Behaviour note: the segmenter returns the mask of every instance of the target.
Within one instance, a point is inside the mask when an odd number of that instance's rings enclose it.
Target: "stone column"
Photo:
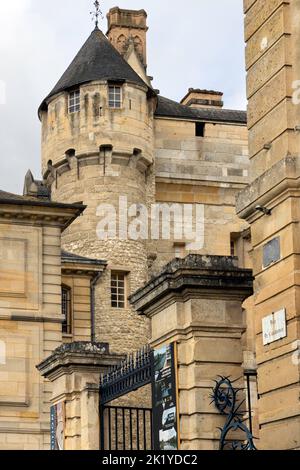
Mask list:
[[[231,377],[239,380],[236,387],[243,387],[243,359],[242,336],[246,328],[242,307],[243,301],[252,294],[252,271],[237,268],[237,258],[191,255],[183,260],[176,259],[168,265],[160,275],[131,297],[131,301],[139,313],[150,317],[152,332],[151,343],[154,348],[175,341],[178,345],[178,376],[181,446],[182,450],[217,450],[219,446],[220,428],[225,424],[225,420],[211,403],[211,397],[214,380],[219,376]]]
[[[79,342],[77,343],[65,344],[54,351],[53,355],[40,364],[38,368],[42,376],[49,380],[52,384],[52,404],[64,403],[65,414],[64,439],[64,450],[99,450],[100,443],[99,390],[99,382],[100,374],[106,372],[110,366],[117,364],[123,357],[109,354],[108,346],[104,344]]]
[[[300,412],[299,391],[300,369],[297,351],[300,337],[299,322],[299,280],[300,246],[299,242],[300,200],[299,184],[300,178],[300,55],[299,51],[300,29],[300,0],[244,0],[246,49],[249,142],[251,185],[240,194],[237,203],[238,215],[251,225],[255,282],[254,308],[259,401],[260,448],[265,450],[300,449]],[[276,329],[281,330],[281,334],[271,336],[267,345],[264,336],[270,332],[263,328],[264,320],[283,310],[286,317]]]

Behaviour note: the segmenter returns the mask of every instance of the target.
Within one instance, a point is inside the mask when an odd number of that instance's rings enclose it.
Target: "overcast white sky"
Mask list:
[[[22,193],[25,172],[30,168],[36,177],[40,178],[40,125],[37,115],[37,110],[40,103],[53,87],[87,38],[93,28],[89,14],[92,9],[93,0],[0,0],[0,189],[13,192]],[[105,14],[113,6],[136,9],[144,8],[148,13],[148,73],[154,77],[153,86],[160,89],[162,95],[179,101],[190,87],[216,89],[224,92],[225,107],[235,109],[246,109],[245,87],[243,19],[242,0],[103,0],[102,9]],[[101,22],[101,28],[106,33],[106,19]]]

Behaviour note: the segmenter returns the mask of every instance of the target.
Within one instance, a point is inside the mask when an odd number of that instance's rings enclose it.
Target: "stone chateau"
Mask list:
[[[22,196],[0,192],[0,449],[50,449],[50,406],[63,403],[64,414],[61,446],[67,450],[100,448],[99,377],[130,354],[149,344],[153,349],[172,342],[178,345],[178,397],[180,444],[182,450],[218,450],[223,417],[210,403],[215,378],[231,376],[247,394],[245,416],[250,423],[257,449],[300,449],[299,268],[299,144],[300,108],[293,101],[293,82],[300,80],[299,25],[300,2],[296,0],[244,0],[245,18],[248,112],[224,109],[222,92],[190,87],[179,103],[162,96],[153,86],[147,67],[147,12],[112,8],[107,15],[108,29],[106,36],[97,26],[51,92],[40,104],[42,179],[37,179],[28,170]],[[151,407],[151,390],[147,387],[122,398],[127,406]],[[151,229],[155,220],[162,229],[171,217],[169,231]],[[268,329],[269,318],[276,326]],[[191,218],[184,217],[189,207]],[[174,229],[176,217],[180,228]]]

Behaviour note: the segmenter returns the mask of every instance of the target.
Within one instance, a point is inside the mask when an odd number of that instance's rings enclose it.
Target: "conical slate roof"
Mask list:
[[[61,78],[53,89],[43,102],[40,109],[46,105],[49,98],[61,92],[81,84],[97,80],[103,80],[130,81],[145,86],[145,83],[126,61],[110,42],[104,34],[97,28],[91,34],[77,55]]]

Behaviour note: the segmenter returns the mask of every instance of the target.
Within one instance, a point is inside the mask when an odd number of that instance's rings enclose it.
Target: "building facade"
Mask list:
[[[217,375],[236,377],[244,388],[244,374],[252,374],[252,416],[257,448],[299,448],[299,367],[292,362],[299,336],[297,309],[297,188],[297,110],[292,108],[288,78],[297,62],[296,48],[297,28],[290,19],[297,2],[262,2],[245,0],[249,107],[248,120],[246,112],[224,109],[221,92],[191,87],[179,103],[162,96],[153,87],[147,68],[147,12],[112,8],[108,14],[108,32],[105,36],[97,26],[56,85],[39,107],[42,132],[42,181],[35,180],[30,172],[26,175],[23,197],[0,192],[1,241],[0,274],[0,376],[2,380],[0,407],[0,449],[48,449],[50,444],[50,404],[64,403],[65,421],[62,446],[66,449],[99,449],[99,374],[143,346],[159,347],[171,341],[178,344],[178,380],[181,449],[217,449],[223,418],[210,404],[211,390]],[[284,308],[288,322],[287,336],[264,346],[262,326],[264,318]],[[126,405],[151,406],[151,391],[146,388],[125,398]],[[272,239],[270,264],[263,265]],[[281,259],[273,259],[279,240]],[[285,434],[283,429],[289,422],[294,432]],[[256,278],[253,291],[252,268]],[[258,395],[256,378],[258,367]]]
[[[63,324],[52,347],[34,361],[36,366],[62,343],[91,342],[108,345],[112,357],[135,351],[151,341],[151,322],[146,315],[138,315],[128,298],[162,270],[164,266],[176,257],[183,258],[190,254],[229,256],[237,253],[240,232],[246,234],[248,225],[235,215],[235,197],[248,183],[249,171],[246,112],[223,109],[222,93],[209,90],[190,89],[180,104],[162,96],[152,86],[147,71],[147,16],[145,11],[122,10],[115,8],[108,13],[108,32],[106,36],[96,27],[65,73],[40,106],[39,112],[42,128],[42,182],[36,181],[29,171],[25,178],[24,197],[39,201],[42,193],[46,204],[65,204],[75,207],[79,200],[85,207],[83,214],[66,227],[58,241],[59,251],[53,270],[56,277],[57,311],[63,314]],[[181,218],[181,230],[172,230],[172,220],[189,206],[193,211],[189,229],[200,234],[199,239],[187,238]],[[132,217],[138,218],[146,209],[150,230],[135,237],[128,236]],[[165,219],[171,219],[169,236],[164,236],[161,226],[153,238],[150,225],[154,217],[163,223]],[[45,440],[37,445],[40,449],[49,446],[49,395],[45,395],[48,408],[44,424]],[[150,390],[146,389],[131,399],[128,403],[151,403]],[[129,222],[117,217],[114,224],[111,214],[105,214],[108,205],[115,208],[118,215],[128,211]],[[242,243],[240,250],[244,264],[249,264],[246,244]],[[115,228],[119,236],[114,236],[108,231]],[[102,220],[104,215],[108,216],[105,227]],[[40,399],[44,399],[44,392],[40,389]],[[70,441],[70,449],[77,445]],[[106,228],[105,237],[100,235]]]

